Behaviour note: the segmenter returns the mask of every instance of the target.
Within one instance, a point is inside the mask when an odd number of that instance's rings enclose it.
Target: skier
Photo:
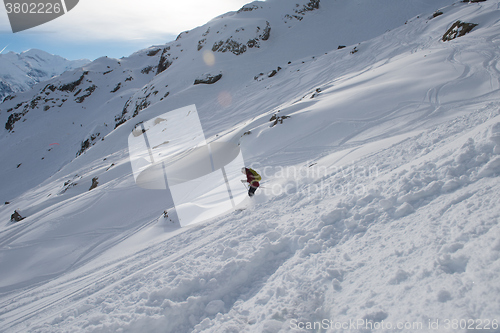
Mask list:
[[[254,170],[250,168],[243,167],[241,170],[243,174],[245,174],[247,178],[246,180],[242,180],[242,183],[249,183],[248,196],[252,197],[259,186],[259,181],[261,180],[261,176]]]

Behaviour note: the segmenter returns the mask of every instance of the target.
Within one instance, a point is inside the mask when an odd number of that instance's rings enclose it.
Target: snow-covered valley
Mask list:
[[[284,0],[251,3],[238,12],[226,14],[181,36],[173,43],[149,48],[124,59],[101,58],[88,65],[41,84],[0,104],[0,122],[7,124],[0,138],[2,145],[0,207],[0,331],[11,332],[431,332],[500,331],[500,231],[499,226],[500,176],[500,0],[471,3],[447,1],[388,1],[297,1],[297,7]],[[189,104],[195,104],[208,142],[238,141],[247,165],[260,172],[264,180],[255,197],[246,199],[242,210],[232,211],[199,224],[179,227],[170,191],[142,189],[135,184],[126,139],[140,123]],[[476,24],[468,34],[443,42],[445,33],[460,35],[461,27],[450,29],[456,21]],[[192,84],[196,80],[223,74],[214,84]],[[16,209],[26,218],[16,223],[9,219]]]

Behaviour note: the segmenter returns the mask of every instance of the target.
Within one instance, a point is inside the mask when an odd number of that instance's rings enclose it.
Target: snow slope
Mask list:
[[[434,17],[432,8],[400,27],[341,49],[312,41],[308,28],[325,19],[334,7],[341,13],[348,2],[320,2],[320,8],[306,13],[294,26],[293,40],[309,41],[311,48],[292,48],[290,39],[272,39],[281,32],[269,18],[272,37],[240,55],[218,52],[205,54],[197,50],[198,34],[209,30],[203,26],[181,36],[183,57],[163,51],[169,46],[145,50],[119,62],[104,58],[93,63],[85,76],[82,72],[69,73],[53,86],[58,88],[83,76],[82,92],[93,85],[116,87],[105,80],[110,69],[124,76],[118,81],[132,85],[118,91],[121,95],[98,107],[110,94],[97,89],[81,103],[64,104],[54,121],[32,111],[2,136],[2,156],[7,156],[1,194],[11,202],[0,207],[0,305],[0,324],[6,332],[63,332],[67,331],[112,332],[300,332],[309,326],[317,331],[447,331],[447,323],[455,331],[463,331],[454,320],[467,320],[466,324],[499,332],[498,275],[500,271],[499,213],[500,171],[500,107],[499,26],[500,0],[477,3],[456,3],[441,9],[444,14]],[[135,185],[128,157],[127,138],[138,122],[152,119],[160,112],[195,103],[208,141],[239,140],[246,162],[264,175],[263,187],[243,211],[232,212],[204,223],[179,229],[168,191],[143,190]],[[231,29],[247,22],[240,17],[263,9],[228,14],[210,22],[210,34],[234,21]],[[446,42],[440,39],[456,20],[478,24],[468,35]],[[106,132],[94,146],[75,159],[79,135]],[[223,72],[222,78],[213,85],[192,85],[196,77]],[[146,66],[164,65],[169,56],[173,63],[159,75],[141,73]],[[6,222],[16,207],[28,218],[15,224]],[[366,30],[387,15],[383,13],[364,23]],[[48,128],[57,124],[57,130],[37,132],[31,123]],[[13,175],[25,165],[29,166],[22,179]],[[274,115],[290,117],[272,127]],[[14,137],[28,153],[16,152]],[[33,155],[17,169],[17,159]],[[61,100],[68,91],[55,89]],[[26,95],[28,102],[42,87]],[[100,184],[89,192],[94,177]],[[53,139],[61,144],[43,148]],[[89,108],[83,116],[76,107]],[[273,77],[267,72],[282,67]],[[119,100],[126,100],[122,111]]]
[[[321,82],[294,80],[279,96],[275,96],[274,82],[269,82],[267,74],[279,68],[295,71],[304,63],[308,63],[341,45],[352,45],[343,51],[351,50],[355,44],[376,36],[401,25],[410,18],[423,12],[431,12],[453,1],[449,0],[402,2],[398,0],[385,1],[383,6],[373,1],[325,1],[315,10],[313,5],[318,1],[295,1],[276,0],[249,4],[238,11],[222,15],[203,26],[180,34],[176,41],[165,45],[153,46],[120,60],[103,57],[84,67],[35,86],[31,91],[18,94],[0,105],[0,122],[8,130],[2,139],[4,155],[10,157],[0,161],[0,167],[4,171],[0,179],[4,188],[0,196],[0,202],[9,200],[38,185],[89,147],[97,143],[117,126],[135,117],[131,126],[155,116],[147,114],[141,119],[136,118],[144,108],[153,103],[163,101],[167,111],[193,104],[197,105],[206,135],[212,135],[239,122],[279,107],[284,101],[293,99],[300,92],[308,90]],[[224,78],[215,86],[193,85],[194,81],[205,74],[217,75],[222,72]],[[263,99],[259,92],[264,88],[270,90],[272,98]],[[38,125],[42,124],[49,130],[39,134]],[[3,179],[20,179],[24,182],[4,182]],[[50,144],[65,142],[50,151]],[[344,22],[343,16],[360,20]],[[339,67],[339,74],[353,70]],[[283,80],[281,72],[272,79]],[[34,133],[38,136],[36,140],[27,139]],[[221,41],[224,45],[212,52]]]
[[[32,49],[18,54],[14,52],[9,52],[0,56],[0,99],[4,99],[8,95],[14,95],[15,93],[30,90],[35,84],[49,79],[55,76],[59,75],[68,70],[72,70],[84,66],[91,61],[84,59],[71,61],[56,55],[52,55],[43,51],[35,49]]]

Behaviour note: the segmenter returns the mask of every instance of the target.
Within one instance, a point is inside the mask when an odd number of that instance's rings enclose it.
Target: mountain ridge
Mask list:
[[[19,92],[23,92],[28,90],[38,83],[48,80],[68,70],[72,70],[83,66],[91,62],[87,59],[73,60],[68,60],[59,56],[50,54],[44,51],[36,49],[31,49],[20,53],[10,52],[4,54],[0,54],[0,101],[9,95],[13,95]]]

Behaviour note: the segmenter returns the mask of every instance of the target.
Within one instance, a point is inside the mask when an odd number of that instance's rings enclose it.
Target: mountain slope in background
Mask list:
[[[164,109],[170,110],[190,104],[196,104],[202,117],[233,124],[249,116],[253,116],[277,107],[283,100],[274,99],[269,103],[253,99],[252,92],[242,88],[247,85],[250,89],[267,89],[271,73],[312,61],[327,52],[337,49],[339,45],[349,45],[344,51],[350,52],[356,44],[403,24],[410,18],[423,12],[431,12],[453,2],[449,0],[423,0],[408,2],[393,0],[384,3],[361,1],[332,1],[302,0],[293,2],[280,0],[250,3],[238,11],[221,15],[205,25],[179,35],[176,41],[139,51],[129,57],[120,60],[103,57],[84,67],[38,85],[31,91],[19,94],[0,105],[0,124],[4,124],[4,154],[10,157],[0,162],[3,173],[0,179],[25,179],[22,183],[3,182],[5,195],[0,200],[7,201],[41,182],[127,120],[138,116],[141,110],[156,102],[166,102]],[[212,86],[192,85],[197,79],[206,75],[219,76],[223,77],[215,89],[217,93],[197,93],[213,90]],[[65,142],[57,154],[44,154],[51,143]],[[42,138],[29,123],[47,126]],[[212,135],[211,126],[202,121],[208,136]],[[29,140],[33,133],[37,133],[38,140]],[[310,89],[311,84],[305,84],[301,89]],[[33,174],[32,168],[39,171]]]
[[[10,52],[0,55],[0,100],[2,100],[8,95],[12,95],[16,93],[30,90],[36,84],[59,75],[68,70],[72,70],[88,64],[90,60],[84,59],[71,61],[56,55],[53,55],[43,51],[35,49],[32,49],[21,53]]]
[[[116,332],[299,332],[309,325],[328,331],[431,331],[428,325],[438,323],[437,331],[445,331],[462,320],[498,333],[498,275],[500,271],[499,215],[500,181],[500,1],[443,3],[438,13],[433,2],[416,1],[418,11],[395,27],[338,48],[339,39],[325,44],[326,35],[337,38],[328,18],[354,8],[364,8],[372,12],[354,26],[366,32],[408,8],[408,2],[395,1],[389,13],[384,1],[297,1],[297,6],[278,0],[251,3],[238,12],[225,14],[165,45],[152,47],[121,60],[101,58],[79,71],[70,72],[1,104],[0,119],[7,125],[2,135],[2,199],[10,202],[0,206],[0,322],[11,332]],[[138,124],[175,108],[195,103],[208,142],[239,142],[247,163],[264,175],[263,187],[245,203],[246,210],[231,212],[202,224],[181,228],[175,223],[175,210],[168,191],[143,190],[135,185],[128,157],[127,137]],[[26,219],[16,223],[7,222],[17,207]],[[213,84],[194,83],[212,77]],[[318,43],[310,37],[323,34]]]

